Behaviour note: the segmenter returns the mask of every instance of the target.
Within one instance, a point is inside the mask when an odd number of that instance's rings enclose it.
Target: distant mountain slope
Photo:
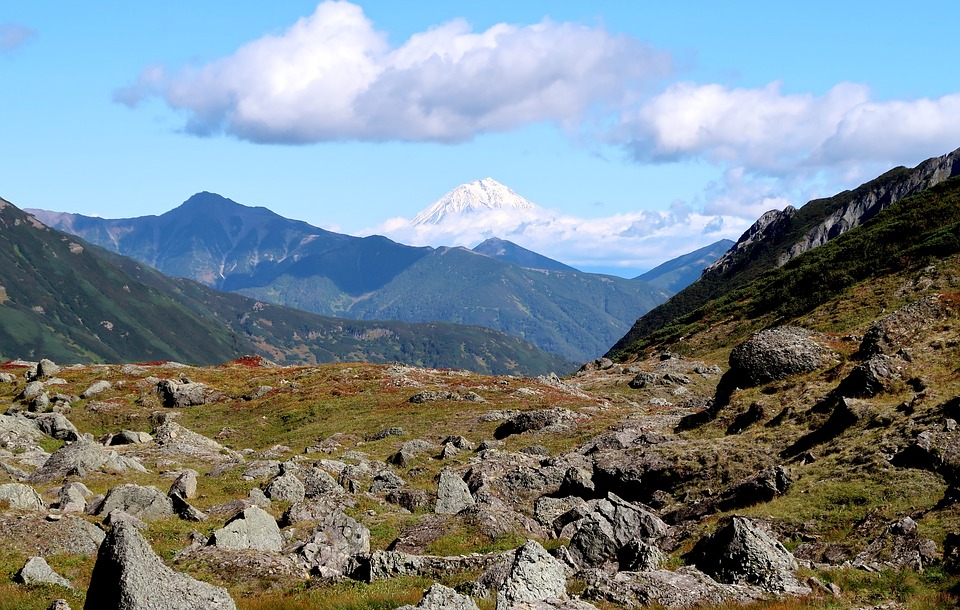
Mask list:
[[[578,271],[505,241],[493,256],[447,254],[451,250],[406,246],[380,236],[360,238],[334,233],[281,217],[263,208],[250,208],[211,193],[199,193],[177,208],[160,216],[111,220],[36,210],[37,217],[120,254],[131,256],[169,275],[183,277],[264,301],[324,315],[362,319],[394,319],[409,322],[441,321],[483,326],[510,333],[566,359],[581,362],[594,358],[627,330],[636,318],[669,296],[645,283]],[[448,199],[452,210],[504,208],[523,211],[535,207],[493,180],[464,185],[465,193]],[[484,284],[455,279],[482,275]],[[527,267],[551,269],[550,274],[519,269]],[[519,322],[514,312],[523,312],[527,319]],[[454,261],[466,265],[462,270],[451,266]]]
[[[643,281],[670,294],[675,294],[698,279],[706,268],[714,263],[736,243],[731,240],[724,239],[666,262],[639,276],[634,279]]]
[[[104,250],[45,226],[7,201],[0,202],[0,358],[48,358],[68,362],[124,362],[174,360],[195,364],[217,364],[254,352],[286,365],[344,361],[401,362],[420,366],[467,369],[492,374],[539,374],[571,371],[574,365],[514,337],[484,328],[445,324],[416,324],[341,320],[261,303],[238,295],[215,291],[191,280],[174,280],[138,262]]]
[[[477,245],[471,251],[528,268],[561,271],[578,271],[577,269],[560,262],[524,248],[510,241],[497,238],[490,238]]]
[[[699,280],[640,318],[626,335],[610,349],[608,356],[623,358],[665,338],[680,336],[689,325],[702,318],[703,310],[709,303],[726,298],[751,282],[779,268],[790,268],[791,262],[805,252],[816,252],[819,244],[826,243],[871,220],[887,208],[906,198],[919,194],[960,174],[960,149],[951,153],[925,161],[913,169],[895,168],[851,191],[845,191],[830,198],[811,201],[798,210],[791,207],[766,213],[738,240],[737,244],[707,270]],[[823,277],[817,280],[810,278],[810,286],[798,286],[794,292],[782,291],[776,294],[787,303],[798,303],[820,298],[810,290],[823,290],[823,283],[840,281],[832,270],[822,269]],[[862,252],[844,252],[870,267],[883,268],[891,262],[879,257],[875,248]]]

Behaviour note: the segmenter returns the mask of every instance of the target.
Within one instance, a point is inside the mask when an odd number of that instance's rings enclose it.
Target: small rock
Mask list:
[[[25,564],[17,573],[14,578],[15,581],[28,585],[42,583],[54,584],[67,588],[72,589],[73,587],[70,581],[55,572],[47,563],[44,558],[35,556],[29,558]]]

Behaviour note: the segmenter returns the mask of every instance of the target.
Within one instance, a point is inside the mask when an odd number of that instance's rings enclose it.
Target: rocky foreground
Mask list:
[[[341,607],[347,581],[356,607],[374,607],[541,609],[728,606],[786,597],[818,607],[828,598],[838,607],[893,607],[911,601],[883,584],[890,574],[952,573],[958,566],[958,479],[960,452],[957,319],[952,299],[934,294],[917,300],[854,334],[831,335],[785,326],[755,334],[717,362],[658,351],[631,365],[595,360],[570,379],[493,377],[399,366],[339,365],[307,368],[275,367],[257,357],[206,369],[168,363],[61,367],[49,361],[6,363],[0,377],[6,412],[0,419],[2,559],[15,580],[5,591],[24,608],[236,608],[269,598],[275,607]],[[874,592],[862,593],[857,575],[873,578]]]

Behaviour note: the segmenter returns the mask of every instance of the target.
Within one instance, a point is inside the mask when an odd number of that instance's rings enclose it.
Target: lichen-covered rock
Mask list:
[[[209,544],[220,548],[241,549],[250,549],[264,551],[280,551],[284,545],[278,525],[275,519],[257,506],[250,506],[226,523],[224,527],[214,532],[210,539]]]
[[[173,506],[170,498],[160,490],[151,486],[140,486],[132,484],[122,484],[110,489],[97,511],[97,515],[107,515],[114,511],[120,511],[143,520],[151,520],[174,516]]]
[[[101,445],[88,438],[82,437],[76,441],[65,445],[51,455],[43,466],[29,476],[30,482],[46,482],[64,478],[71,475],[83,477],[92,471],[101,469],[119,471],[129,470],[146,471],[144,467],[133,458],[119,455],[114,451],[104,449]]]
[[[100,380],[93,383],[80,394],[80,398],[87,399],[103,392],[113,387],[109,381],[104,380]]]
[[[692,608],[700,605],[712,606],[730,602],[743,603],[763,598],[762,590],[746,587],[721,584],[695,568],[683,567],[675,571],[661,570],[649,572],[618,572],[612,575],[600,570],[587,571],[587,586],[583,594],[584,599],[609,602],[627,608],[638,608],[652,606],[674,609]]]
[[[756,585],[771,591],[780,592],[799,589],[803,587],[792,574],[799,567],[792,554],[778,541],[747,518],[735,516],[713,534],[700,540],[690,554],[691,561],[702,571],[727,584],[747,584]]]
[[[242,459],[238,453],[227,448],[214,440],[201,435],[186,428],[166,417],[154,431],[154,442],[162,448],[163,453],[180,458],[185,456],[194,457],[208,461],[223,462]]]
[[[132,523],[119,518],[114,524],[101,545],[86,596],[85,610],[235,610],[235,604],[226,590],[195,579],[187,575],[175,572],[164,564]]]
[[[216,401],[221,395],[203,383],[187,382],[167,379],[157,382],[156,391],[164,407],[171,408],[181,408],[201,405]]]
[[[608,498],[597,502],[595,508],[580,521],[568,547],[572,558],[581,568],[599,567],[608,562],[616,561],[618,554],[623,547],[632,541],[639,540],[654,543],[669,533],[669,528],[660,518],[638,505],[626,501],[611,493]]]
[[[886,391],[894,380],[900,377],[895,361],[892,357],[881,355],[875,355],[853,368],[850,372],[841,382],[836,390],[837,396],[857,398],[866,398],[875,396]]]
[[[425,453],[436,451],[437,447],[433,443],[420,439],[415,439],[406,442],[401,446],[400,450],[389,459],[390,462],[401,467],[409,467],[416,457]]]
[[[931,295],[907,305],[873,323],[864,335],[859,348],[858,357],[867,359],[880,354],[892,355],[925,335],[930,324],[944,318],[950,312],[944,305],[940,295]]]
[[[341,510],[335,509],[317,526],[310,538],[297,549],[297,553],[311,573],[324,577],[350,576],[356,573],[360,566],[359,558],[367,556],[370,552],[370,533],[367,528]]]
[[[425,593],[424,596],[416,606],[407,605],[399,607],[395,610],[412,610],[416,609],[427,610],[478,610],[476,603],[468,596],[459,594],[455,590],[438,583],[434,583]]]
[[[198,472],[191,469],[184,469],[177,475],[168,492],[168,496],[176,495],[186,500],[192,499],[197,496]]]
[[[302,482],[293,473],[286,473],[273,479],[264,491],[265,495],[273,501],[284,501],[293,503],[305,499],[305,488]]]
[[[633,540],[621,548],[618,553],[619,571],[646,572],[659,570],[668,558],[657,546],[641,540]]]
[[[439,514],[455,514],[475,504],[474,500],[467,485],[460,476],[450,469],[444,469],[440,472],[437,494],[437,501],[435,512]]]
[[[11,508],[23,510],[31,510],[36,511],[43,510],[44,503],[41,497],[31,486],[19,483],[7,483],[5,484],[0,484],[0,502],[4,502]]]
[[[494,433],[495,439],[503,439],[511,435],[546,430],[557,430],[565,428],[578,419],[577,414],[566,409],[554,408],[524,412],[517,414],[498,426]]]
[[[516,550],[503,584],[497,592],[497,610],[505,610],[526,602],[533,602],[566,597],[566,582],[564,565],[554,558],[536,541],[530,540]]]

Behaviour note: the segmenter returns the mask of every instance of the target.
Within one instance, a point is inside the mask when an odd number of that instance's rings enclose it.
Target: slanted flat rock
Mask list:
[[[280,551],[284,545],[278,525],[273,517],[257,506],[250,506],[226,523],[224,527],[214,532],[210,539],[209,545],[223,548],[240,549],[251,549],[265,551]]]
[[[608,562],[615,561],[620,550],[630,542],[637,540],[655,543],[669,532],[669,527],[655,515],[638,505],[626,501],[611,493],[608,498],[597,502],[594,510],[588,514],[580,523],[570,542],[569,551],[574,561],[582,568],[599,567]]]
[[[52,569],[47,563],[43,557],[34,556],[29,558],[25,564],[17,573],[14,578],[18,582],[29,585],[31,584],[44,583],[53,584],[72,589],[73,587],[69,580],[63,577]]]
[[[226,590],[195,579],[187,575],[175,572],[163,563],[132,523],[118,518],[101,545],[86,596],[85,610],[235,610],[235,604]]]
[[[583,594],[584,599],[608,602],[629,608],[647,607],[654,605],[665,608],[691,608],[699,605],[710,606],[731,602],[743,603],[762,598],[762,592],[757,589],[721,584],[694,568],[683,567],[675,571],[661,570],[650,572],[621,572],[611,575],[599,570],[588,571],[587,586]]]
[[[147,472],[145,468],[133,458],[118,455],[115,451],[104,449],[101,445],[86,437],[81,437],[75,442],[67,444],[52,454],[43,466],[30,475],[29,481],[39,483],[61,479],[67,476],[74,475],[82,477],[95,470],[102,469],[120,471],[132,469],[143,472]]]
[[[154,430],[154,442],[161,447],[164,453],[178,457],[189,456],[211,461],[219,462],[240,459],[240,455],[236,452],[228,449],[214,440],[203,436],[184,427],[168,418]]]

